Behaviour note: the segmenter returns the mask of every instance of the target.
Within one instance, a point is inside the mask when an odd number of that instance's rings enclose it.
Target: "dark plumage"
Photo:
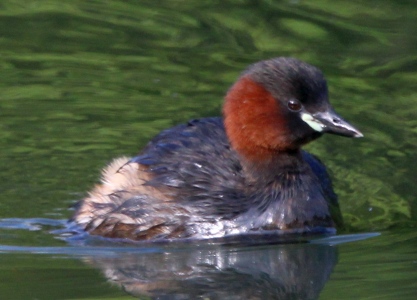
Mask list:
[[[149,142],[139,155],[130,159],[124,158],[116,160],[103,173],[103,183],[97,186],[79,206],[72,219],[91,233],[107,237],[126,238],[134,240],[188,238],[208,238],[239,234],[258,233],[272,230],[282,232],[330,231],[341,219],[336,196],[333,191],[330,179],[323,164],[312,155],[300,150],[301,146],[326,132],[355,137],[361,136],[360,132],[336,115],[328,102],[326,82],[318,69],[300,61],[289,58],[279,58],[254,64],[246,70],[227,94],[223,111],[225,118],[209,118],[193,120],[162,132]]]

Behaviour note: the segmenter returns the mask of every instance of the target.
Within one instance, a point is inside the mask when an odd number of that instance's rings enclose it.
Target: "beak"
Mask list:
[[[349,137],[354,137],[356,138],[363,137],[363,134],[358,130],[334,112],[335,111],[329,110],[331,111],[319,112],[314,114],[310,114],[306,112],[302,112],[301,115],[302,120],[307,123],[310,127],[319,132],[325,132],[339,135]]]

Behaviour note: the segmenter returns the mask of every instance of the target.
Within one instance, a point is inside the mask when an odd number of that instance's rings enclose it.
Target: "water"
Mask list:
[[[2,143],[0,154],[0,267],[0,295],[2,299],[131,299],[132,295],[152,295],[152,288],[166,294],[214,299],[318,298],[323,299],[414,299],[417,290],[416,221],[415,148],[417,144],[416,97],[417,65],[415,55],[417,49],[415,21],[417,10],[411,1],[290,1],[69,1],[4,1],[0,5],[0,139]],[[97,242],[67,241],[57,232],[71,214],[69,208],[96,182],[100,168],[115,156],[134,154],[154,135],[161,130],[192,118],[218,115],[224,93],[242,70],[250,63],[275,56],[294,56],[320,67],[328,78],[331,101],[337,111],[365,134],[365,138],[358,140],[327,136],[308,146],[332,171],[347,228],[342,234],[355,234],[353,242],[299,243],[249,246],[236,244],[226,247],[218,245],[164,245],[135,247]],[[358,241],[362,232],[381,232],[380,236]]]

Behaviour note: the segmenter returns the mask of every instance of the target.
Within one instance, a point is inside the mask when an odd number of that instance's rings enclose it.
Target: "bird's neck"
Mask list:
[[[250,182],[262,182],[266,184],[276,181],[280,181],[293,178],[293,177],[306,172],[308,168],[306,163],[302,157],[301,150],[297,149],[298,150],[278,151],[264,151],[269,153],[263,153],[263,155],[258,157],[254,160],[253,157],[248,158],[246,157],[241,157],[242,168],[246,179]]]

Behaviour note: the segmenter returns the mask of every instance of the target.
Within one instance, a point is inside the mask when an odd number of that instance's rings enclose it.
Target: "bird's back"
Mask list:
[[[91,214],[83,220],[89,233],[110,237],[125,238],[136,240],[162,238],[215,237],[227,234],[242,233],[241,230],[257,230],[261,228],[248,228],[249,224],[256,224],[257,214],[262,215],[257,209],[252,213],[257,198],[271,197],[272,201],[279,202],[279,198],[275,199],[272,195],[285,195],[286,193],[270,190],[270,184],[261,182],[255,187],[250,184],[245,176],[239,156],[231,147],[226,135],[222,118],[206,118],[190,121],[162,132],[149,142],[139,154],[131,159],[118,161],[108,167],[103,173],[103,184],[96,187],[75,215],[74,219],[83,219],[83,212],[87,211]],[[333,205],[338,203],[332,188],[330,179],[324,166],[315,156],[303,151],[303,159],[307,162],[316,178],[312,182],[319,181],[321,186],[314,188],[323,193],[328,203]],[[286,205],[284,198],[281,203],[272,204],[271,208]],[[262,217],[258,217],[260,223],[268,222]],[[119,185],[115,184],[117,176],[121,177]],[[111,188],[104,188],[111,183]]]

